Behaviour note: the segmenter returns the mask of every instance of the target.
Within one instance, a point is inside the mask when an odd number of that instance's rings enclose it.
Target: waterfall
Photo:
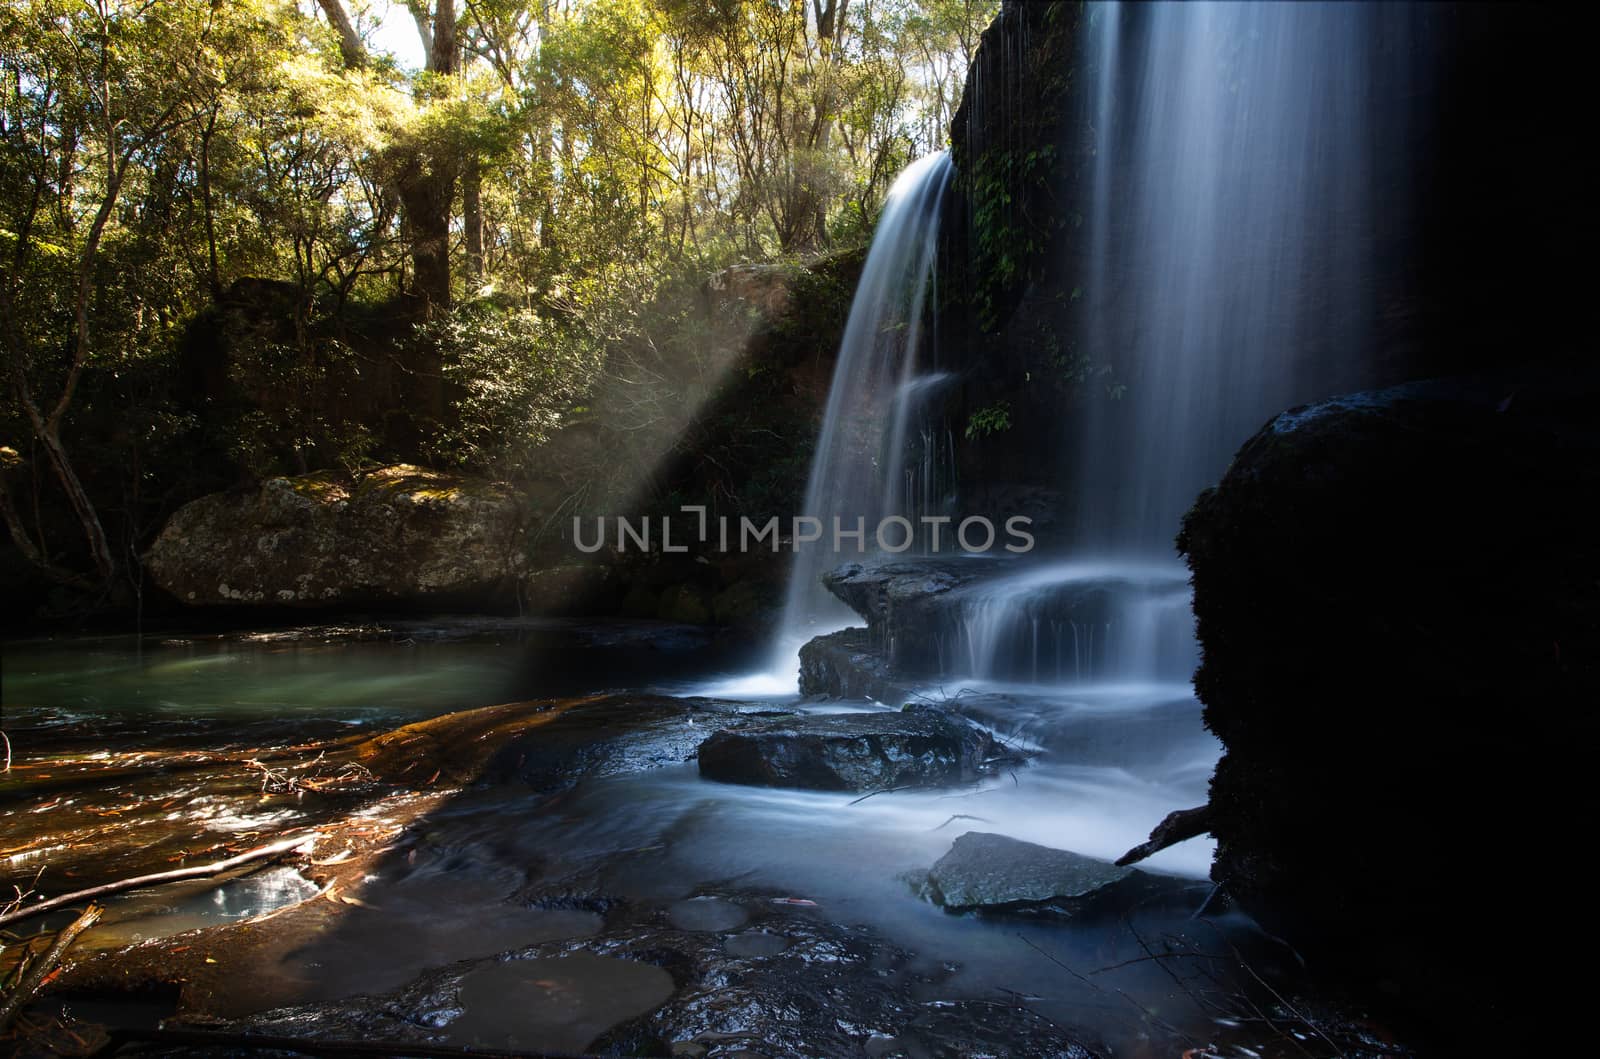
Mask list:
[[[972,586],[961,594],[943,651],[974,677],[1052,684],[1186,681],[1196,658],[1185,571],[1172,552],[1181,517],[1201,490],[1219,478],[1237,447],[1282,408],[1359,386],[1375,320],[1372,279],[1375,85],[1396,86],[1406,76],[1390,62],[1406,50],[1377,43],[1403,41],[1407,15],[1375,5],[1310,3],[1091,4],[1083,39],[1081,119],[1092,133],[1078,262],[1084,300],[1081,345],[1093,364],[1108,367],[1068,428],[1082,464],[1073,486],[1078,508],[1073,560]]]
[[[1332,3],[1093,4],[1084,41],[1090,99],[1084,103],[1095,146],[1087,208],[1084,348],[1093,361],[1112,365],[1107,392],[1092,394],[1077,442],[1083,456],[1080,546],[1091,552],[1170,556],[1179,521],[1199,491],[1219,478],[1236,448],[1276,412],[1360,384],[1375,319],[1371,280],[1374,82],[1383,30],[1397,19],[1384,5]]]
[[[1172,548],[1182,515],[1248,436],[1283,408],[1361,385],[1377,314],[1373,289],[1377,174],[1404,140],[1401,117],[1372,118],[1375,101],[1405,96],[1408,15],[1380,4],[1091,3],[1082,36],[1080,119],[1094,152],[1081,168],[1081,224],[1069,273],[1081,279],[1080,347],[1090,361],[1094,388],[1065,421],[1081,465],[1071,484],[1077,508],[1070,561],[1031,562],[953,594],[936,650],[948,675],[1048,685],[1186,681],[1196,658],[1186,574]],[[836,515],[849,527],[898,513],[915,519],[951,493],[950,440],[924,406],[948,377],[921,349],[938,239],[939,203],[950,177],[950,160],[941,153],[910,166],[890,191],[851,310],[810,475],[804,514],[823,521],[825,538],[795,554],[776,665],[792,672],[794,653],[804,640],[859,620],[820,587],[820,574],[853,555],[837,553],[827,531]]]
[[[793,676],[797,648],[807,639],[859,621],[820,585],[821,574],[857,552],[854,538],[844,539],[845,555],[835,551],[832,533],[835,517],[850,531],[862,521],[872,548],[871,534],[880,518],[902,514],[916,524],[919,515],[935,507],[949,488],[949,441],[925,415],[929,400],[952,376],[935,370],[925,353],[924,321],[930,313],[941,204],[953,170],[947,153],[939,152],[913,163],[897,179],[888,193],[852,302],[809,475],[803,514],[821,521],[823,538],[797,548],[790,575],[774,668]],[[907,463],[908,446],[918,455],[914,466]]]
[[[1175,561],[1071,560],[1025,565],[1015,573],[977,582],[955,594],[938,649],[942,657],[954,661],[950,668],[968,677],[1036,685],[1082,685],[1134,681],[1170,684],[1186,682],[1195,664],[1194,642],[1189,626],[1190,596],[1186,570]]]

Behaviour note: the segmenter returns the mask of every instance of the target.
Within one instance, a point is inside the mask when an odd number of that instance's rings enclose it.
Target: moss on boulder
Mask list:
[[[159,586],[185,604],[318,607],[395,603],[433,603],[507,594],[523,569],[523,508],[518,498],[500,485],[399,464],[352,479],[326,474],[267,479],[252,489],[207,495],[182,507],[169,520],[145,557],[147,570]]]

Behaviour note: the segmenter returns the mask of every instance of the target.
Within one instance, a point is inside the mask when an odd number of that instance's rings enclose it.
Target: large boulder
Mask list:
[[[939,642],[959,610],[959,591],[964,588],[996,576],[1007,567],[1007,561],[994,556],[952,555],[901,559],[889,557],[846,563],[822,576],[826,588],[865,619],[871,644],[881,652],[891,670],[909,674],[937,675],[939,671]]]
[[[1192,569],[1203,661],[1195,682],[1207,724],[1227,747],[1211,785],[1210,823],[1219,844],[1212,876],[1232,897],[1302,950],[1384,977],[1399,996],[1464,1032],[1490,1035],[1519,1014],[1511,989],[1530,968],[1558,965],[1559,929],[1478,928],[1487,908],[1530,908],[1549,900],[1553,875],[1526,859],[1570,851],[1586,834],[1574,813],[1593,803],[1591,771],[1600,696],[1600,540],[1591,511],[1600,491],[1600,437],[1594,417],[1600,382],[1566,379],[1556,385],[1435,382],[1340,398],[1283,413],[1243,446],[1219,486],[1202,494],[1185,521],[1179,543]]]
[[[463,600],[506,591],[523,569],[523,509],[515,496],[498,486],[397,464],[348,481],[327,475],[267,479],[254,489],[207,495],[177,510],[145,556],[148,571],[159,587],[191,605],[250,605],[312,607]]]
[[[955,714],[932,708],[916,708],[900,711],[865,712],[788,718],[712,734],[698,749],[699,772],[708,779],[740,784],[840,791],[864,791],[949,785],[977,779],[1009,756],[988,733]]]

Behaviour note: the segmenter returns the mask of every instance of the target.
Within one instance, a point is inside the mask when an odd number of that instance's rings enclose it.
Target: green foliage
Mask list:
[[[979,155],[971,182],[974,267],[978,283],[973,293],[978,327],[989,332],[999,326],[1001,309],[1051,244],[1052,236],[1064,221],[1053,211],[1029,206],[1049,197],[1053,181],[1059,178],[1057,147],[1049,143],[1023,150],[990,150]]]
[[[253,477],[304,473],[317,468],[337,467],[353,472],[364,468],[381,443],[374,429],[355,412],[350,393],[361,381],[356,356],[349,346],[332,338],[301,343],[277,341],[266,334],[242,335],[228,350],[228,383],[244,411],[220,425],[220,440],[231,458]]]
[[[1012,425],[1010,402],[1000,401],[994,404],[975,410],[970,414],[965,429],[965,437],[970,440],[990,436],[1010,429]]]
[[[706,309],[705,276],[734,263],[779,262],[791,280],[812,282],[798,263],[866,241],[892,177],[910,160],[941,146],[990,0],[781,3],[753,0],[544,3],[530,0],[455,0],[459,50],[417,72],[372,49],[367,5],[347,4],[367,42],[342,35],[327,13],[341,3],[276,0],[17,0],[0,11],[0,301],[4,319],[0,444],[20,454],[6,481],[65,516],[17,543],[60,580],[91,561],[109,579],[105,540],[122,556],[136,554],[163,513],[219,480],[419,459],[529,480],[581,465],[594,481],[634,487],[656,466],[712,444],[728,471],[704,464],[705,491],[766,504],[792,485],[810,425],[725,399],[737,374],[751,400],[797,407],[791,363],[762,351],[744,357],[746,340],[823,343],[820,324],[786,319],[782,335],[736,298]],[[605,420],[611,452],[575,455],[551,442],[562,425]],[[410,0],[405,10],[432,19],[439,0]]]
[[[453,392],[454,417],[431,442],[432,456],[441,464],[470,467],[509,477],[527,470],[538,449],[572,412],[576,402],[592,386],[603,356],[602,346],[580,329],[559,327],[524,310],[509,310],[484,302],[465,305],[418,330],[417,341],[434,347]]]

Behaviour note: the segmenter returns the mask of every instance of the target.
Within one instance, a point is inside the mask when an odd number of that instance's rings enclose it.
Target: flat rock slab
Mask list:
[[[1115,883],[1142,873],[1068,851],[1054,849],[993,833],[969,832],[958,837],[950,850],[929,870],[926,892],[929,899],[951,911],[1012,908],[1087,899]]]
[[[458,995],[462,1012],[449,1021],[447,1033],[452,1040],[471,1046],[553,1049],[571,1053],[582,1051],[600,1034],[618,1024],[658,1008],[674,995],[675,983],[670,972],[642,961],[604,957],[581,951],[562,956],[493,962],[478,965],[462,977]]]
[[[740,784],[843,791],[870,791],[896,788],[951,785],[975,779],[1006,754],[988,733],[961,717],[935,709],[910,709],[791,718],[716,733],[699,745],[698,758],[701,775],[709,779]]]

